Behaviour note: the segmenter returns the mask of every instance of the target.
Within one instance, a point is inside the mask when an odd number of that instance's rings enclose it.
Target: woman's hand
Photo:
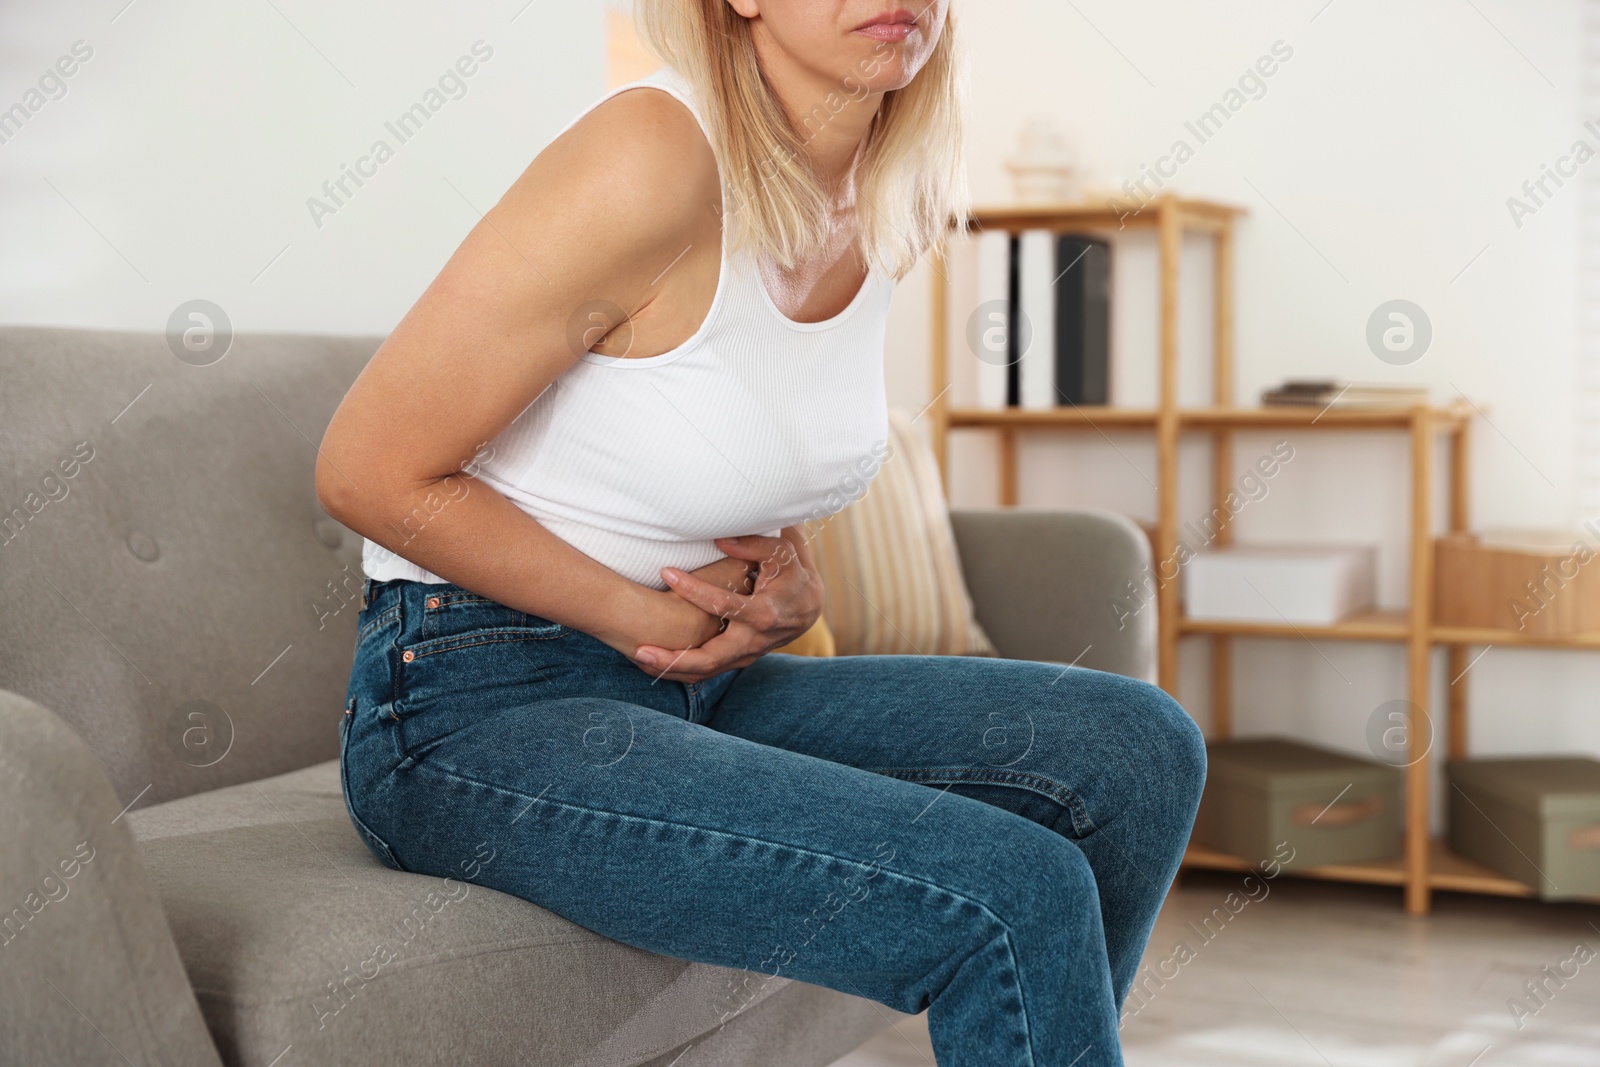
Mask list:
[[[822,584],[799,531],[792,527],[779,537],[751,536],[717,539],[718,546],[742,566],[758,563],[759,571],[753,589],[745,594],[701,575],[705,568],[692,573],[663,567],[662,574],[676,596],[712,617],[727,620],[727,627],[701,644],[675,649],[642,644],[632,658],[647,672],[672,681],[698,682],[733,668],[746,666],[773,648],[788,643],[810,628],[821,613],[823,601]]]
[[[699,647],[722,631],[723,623],[721,617],[695,605],[670,589],[663,591],[648,589],[643,592],[646,603],[643,611],[616,634],[602,639],[644,668],[636,656],[641,641],[661,642],[646,647]],[[748,595],[753,587],[751,563],[735,557],[725,557],[687,574],[687,579],[728,593]]]

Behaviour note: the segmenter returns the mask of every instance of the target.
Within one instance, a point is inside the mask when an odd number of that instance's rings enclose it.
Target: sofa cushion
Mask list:
[[[177,357],[162,334],[8,325],[0,329],[0,600],[0,685],[53,709],[88,743],[124,803],[154,802],[303,767],[334,756],[355,634],[362,540],[319,510],[313,476],[317,442],[340,399],[382,339],[242,334],[220,360],[200,367]]]
[[[863,1041],[880,1017],[871,1002],[797,983],[658,956],[603,937],[521,899],[460,880],[397,872],[378,863],[359,839],[344,808],[336,760],[279,776],[176,800],[127,814],[151,877],[159,890],[190,980],[225,1063],[267,1066],[292,1047],[282,1064],[511,1063],[560,1067],[640,1064],[713,1030],[731,1005],[749,1012],[795,984],[795,1006],[807,1025],[825,1017],[845,1040]]]

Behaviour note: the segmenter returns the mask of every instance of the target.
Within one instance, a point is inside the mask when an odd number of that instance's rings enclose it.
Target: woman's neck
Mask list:
[[[861,94],[859,85],[853,89],[839,84],[837,80],[805,66],[773,41],[757,18],[751,28],[758,61],[792,126],[805,142],[805,152],[816,173],[836,196],[845,190],[856,156],[867,136],[884,94],[880,90]]]

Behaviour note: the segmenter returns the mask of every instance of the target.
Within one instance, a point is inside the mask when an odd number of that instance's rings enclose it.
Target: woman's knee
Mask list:
[[[1192,717],[1173,697],[1155,684],[1130,679],[1127,699],[1130,705],[1130,719],[1138,723],[1143,742],[1134,758],[1147,772],[1151,781],[1160,783],[1164,792],[1187,803],[1179,805],[1191,816],[1198,803],[1205,779],[1207,766],[1207,753],[1204,735]]]
[[[1130,800],[1150,801],[1158,798],[1180,817],[1192,817],[1204,783],[1207,759],[1204,736],[1195,721],[1173,697],[1154,684],[1120,675],[1103,674],[1093,679],[1093,685],[1068,697],[1068,705],[1087,702],[1095,708],[1098,733],[1092,742],[1101,765],[1124,779],[1115,793]]]
[[[1100,913],[1099,890],[1093,868],[1082,850],[1072,840],[1020,819],[996,836],[1004,840],[1005,862],[987,865],[992,877],[982,900],[989,910],[1016,933],[1027,938],[1060,937],[1070,940],[1100,935]]]

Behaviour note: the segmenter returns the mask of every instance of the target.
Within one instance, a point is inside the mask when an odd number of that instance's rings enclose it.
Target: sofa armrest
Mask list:
[[[17,694],[0,689],[0,810],[7,817],[0,833],[0,1063],[124,1064],[128,1063],[221,1064],[187,978],[159,898],[143,868],[121,804],[100,767],[82,740],[51,711]]]
[[[1004,657],[1073,664],[1155,681],[1156,614],[1150,541],[1141,528],[1126,516],[1100,510],[1007,510],[953,511],[951,517],[962,567],[979,622]]]

